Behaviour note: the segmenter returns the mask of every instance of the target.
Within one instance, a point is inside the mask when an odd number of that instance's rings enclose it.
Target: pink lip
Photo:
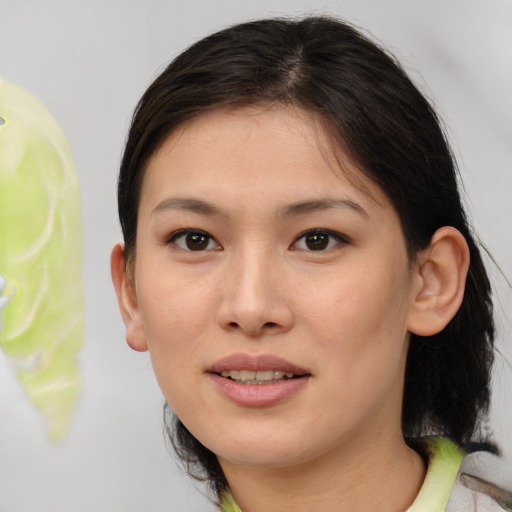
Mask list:
[[[299,392],[310,380],[311,374],[304,369],[282,358],[272,355],[263,355],[253,356],[246,354],[234,354],[218,360],[208,372],[212,380],[223,395],[240,406],[249,407],[265,407],[277,404]],[[280,370],[286,372],[291,372],[300,377],[269,384],[242,384],[221,376],[220,373],[225,370],[235,370],[243,370],[261,371],[270,370]]]
[[[279,370],[293,373],[297,375],[305,375],[310,373],[308,371],[278,356],[266,354],[254,355],[241,353],[230,355],[219,360],[213,364],[209,371],[213,373],[220,373],[225,370],[243,370],[258,371]]]

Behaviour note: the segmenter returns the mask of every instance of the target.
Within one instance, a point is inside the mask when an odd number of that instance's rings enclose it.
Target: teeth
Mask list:
[[[221,372],[221,376],[227,378],[231,378],[232,380],[241,381],[245,383],[262,383],[266,382],[279,381],[285,378],[289,379],[294,376],[294,372],[286,372],[278,370],[252,371],[245,370],[225,370]]]
[[[242,371],[239,372],[239,376],[240,380],[246,381],[251,380],[255,380],[256,376],[257,375],[255,374],[260,372],[242,370]]]

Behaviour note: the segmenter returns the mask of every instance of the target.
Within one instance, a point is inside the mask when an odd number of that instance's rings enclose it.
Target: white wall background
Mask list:
[[[34,93],[45,103],[68,135],[81,184],[84,230],[84,274],[87,339],[80,361],[83,373],[83,391],[69,435],[60,446],[47,441],[41,419],[26,401],[2,353],[0,357],[0,511],[5,512],[141,512],[211,510],[211,506],[178,471],[164,447],[161,416],[162,399],[145,354],[132,353],[124,343],[124,334],[110,281],[109,256],[112,245],[121,238],[116,215],[115,182],[123,142],[133,106],[162,65],[190,43],[212,31],[247,18],[309,12],[336,14],[363,26],[391,47],[433,99],[447,122],[466,183],[469,207],[481,236],[506,275],[512,280],[512,168],[512,2],[508,0],[395,1],[383,0],[258,0],[0,0],[0,75]],[[500,295],[499,315],[501,356],[497,361],[492,424],[505,453],[512,458],[512,292],[493,269]]]

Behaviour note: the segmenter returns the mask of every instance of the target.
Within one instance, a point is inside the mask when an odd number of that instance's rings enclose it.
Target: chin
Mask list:
[[[263,468],[267,469],[288,467],[297,465],[309,459],[298,454],[295,448],[291,453],[283,453],[280,449],[278,453],[276,450],[265,450],[259,449],[249,450],[245,447],[244,452],[237,452],[231,450],[223,456],[219,455],[218,457],[222,464],[223,459],[234,465],[249,466],[256,468]]]
[[[229,444],[216,445],[209,448],[218,456],[220,461],[227,461],[232,464],[257,467],[274,468],[279,468],[288,467],[300,464],[309,460],[320,454],[323,451],[321,446],[312,446],[308,447],[304,446],[304,438],[296,439],[289,435],[283,436],[254,436],[249,439],[247,437],[237,438],[226,436],[229,440]]]

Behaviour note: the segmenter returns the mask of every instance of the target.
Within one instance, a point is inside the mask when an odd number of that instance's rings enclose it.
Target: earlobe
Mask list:
[[[465,283],[469,267],[469,249],[465,239],[461,233],[453,227],[445,226],[435,232],[428,248],[418,254],[413,286],[411,307],[408,322],[408,328],[411,333],[423,336],[430,336],[441,332],[455,315],[461,306],[464,295]]]
[[[121,314],[126,330],[126,341],[131,348],[137,351],[146,351],[148,348],[135,292],[133,283],[126,271],[126,262],[125,257],[124,244],[119,243],[114,246],[111,256],[111,274],[118,301]]]

